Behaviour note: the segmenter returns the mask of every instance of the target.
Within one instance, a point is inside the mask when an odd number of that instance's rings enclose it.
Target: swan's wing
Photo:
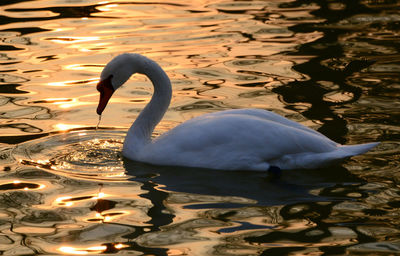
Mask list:
[[[291,126],[255,116],[232,113],[226,113],[222,115],[208,115],[193,119],[180,125],[157,138],[143,150],[138,160],[163,165],[174,165],[195,166],[222,169],[234,169],[240,164],[249,164],[245,168],[256,169],[251,166],[257,163],[267,163],[283,156],[297,154],[306,152],[315,153],[327,152],[335,149],[337,144],[324,136]]]
[[[256,117],[263,119],[268,120],[282,124],[288,126],[303,130],[304,131],[312,133],[318,136],[325,136],[318,132],[312,129],[301,124],[286,118],[280,115],[270,111],[259,109],[232,109],[234,110],[229,110],[216,112],[207,114],[198,117],[196,117],[201,119],[203,118],[216,117],[226,115],[240,115]]]

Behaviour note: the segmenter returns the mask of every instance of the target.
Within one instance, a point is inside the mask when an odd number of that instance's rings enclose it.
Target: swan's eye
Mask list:
[[[101,93],[104,92],[104,89],[101,83],[102,82],[99,82],[96,87],[97,91]]]
[[[105,79],[100,81],[97,85],[96,88],[98,92],[103,93],[104,93],[105,88],[109,88],[113,90],[114,90],[111,83],[111,80],[113,76],[111,74],[109,77]]]

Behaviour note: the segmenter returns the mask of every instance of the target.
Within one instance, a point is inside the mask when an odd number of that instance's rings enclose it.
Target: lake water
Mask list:
[[[63,0],[2,0],[0,6],[0,251],[4,255],[68,254],[207,255],[391,255],[400,254],[400,40],[400,1],[302,1],[281,0],[265,1],[123,1]],[[368,153],[348,160],[339,165],[317,170],[284,171],[280,179],[272,179],[264,172],[233,172],[150,166],[123,159],[120,153],[125,132],[152,95],[152,88],[145,76],[135,76],[115,95],[103,115],[99,130],[95,131],[98,120],[96,113],[98,94],[95,87],[104,64],[122,52],[141,53],[155,60],[166,70],[173,84],[173,97],[169,110],[155,132],[156,136],[195,116],[221,110],[254,107],[273,111],[319,131],[337,142],[348,144],[382,141],[381,145]]]

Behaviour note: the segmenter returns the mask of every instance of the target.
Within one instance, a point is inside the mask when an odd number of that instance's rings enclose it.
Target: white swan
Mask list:
[[[106,65],[101,74],[97,89],[100,93],[100,97],[97,114],[101,115],[114,91],[127,81],[132,74],[139,73],[146,75],[151,81],[154,87],[154,93],[150,101],[139,115],[130,128],[125,139],[123,150],[123,156],[133,160],[158,165],[180,166],[230,170],[246,170],[265,171],[272,167],[283,169],[317,168],[351,156],[364,153],[379,143],[373,143],[344,146],[336,143],[316,131],[271,112],[258,109],[248,109],[230,110],[207,114],[195,118],[183,123],[153,140],[151,136],[156,125],[160,122],[170,103],[172,92],[170,80],[161,67],[155,62],[139,54],[123,54],[116,57]]]

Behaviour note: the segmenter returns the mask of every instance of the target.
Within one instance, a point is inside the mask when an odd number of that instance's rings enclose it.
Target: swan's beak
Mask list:
[[[105,108],[108,102],[113,94],[115,90],[112,85],[111,80],[112,76],[110,76],[110,77],[104,80],[100,81],[97,85],[97,89],[100,93],[100,97],[97,109],[97,114],[100,115],[101,115]]]

